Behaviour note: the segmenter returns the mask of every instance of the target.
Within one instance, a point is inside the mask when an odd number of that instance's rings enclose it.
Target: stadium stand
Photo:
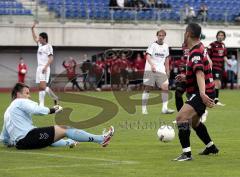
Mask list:
[[[185,4],[187,4],[195,9],[196,13],[200,8],[201,4],[206,4],[208,8],[207,19],[208,21],[219,22],[223,21],[234,22],[234,20],[237,16],[239,12],[240,5],[240,1],[236,0],[229,1],[221,0],[173,0],[163,1],[168,3],[171,8],[146,8],[135,10],[128,8],[121,9],[121,8],[114,9],[109,7],[110,0],[39,0],[38,2],[40,6],[45,6],[50,13],[53,12],[56,18],[63,17],[67,19],[77,19],[84,20],[88,19],[95,20],[100,20],[131,21],[135,20],[144,21],[154,21],[158,20],[167,21],[171,21],[175,22],[181,20],[183,13]],[[26,8],[21,2],[16,0],[0,0],[0,15],[32,15],[33,13],[30,9]]]
[[[109,8],[109,0],[64,0],[66,1],[58,0],[41,0],[38,2],[42,5],[47,5],[49,11],[56,13],[56,17],[60,17],[63,12],[66,18],[71,19],[84,19],[107,20],[111,19],[118,20],[159,20],[157,19],[172,21],[176,21],[180,19],[181,12],[179,11],[184,7],[185,3],[197,10],[198,10],[203,2],[208,6],[208,21],[222,21],[227,20],[233,22],[235,17],[239,13],[238,9],[240,8],[240,1],[236,0],[229,1],[221,0],[168,0],[167,3],[169,3],[171,7],[170,9],[161,9],[161,10],[154,8],[143,9],[138,11],[127,9],[120,9],[112,11]]]
[[[21,3],[16,1],[17,0],[1,0],[0,3],[0,15],[32,15],[32,14],[31,10],[24,8],[22,4]]]

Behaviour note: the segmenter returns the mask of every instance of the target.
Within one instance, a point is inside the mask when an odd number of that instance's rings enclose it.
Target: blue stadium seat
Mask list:
[[[22,4],[18,2],[15,0],[3,0],[1,1],[0,2],[0,15],[32,15],[31,10],[25,9]]]
[[[230,12],[227,19],[232,20],[234,15],[239,14],[240,4],[240,0],[233,0],[229,1],[223,0],[166,0],[163,2],[171,4],[172,9],[161,12],[160,17],[161,20],[169,20],[178,21],[180,18],[180,9],[184,7],[185,4],[188,4],[194,7],[196,10],[199,9],[202,3],[206,3],[209,8],[208,14],[208,19],[211,21],[220,21],[224,20],[224,12],[229,10]],[[66,9],[71,11],[66,11],[66,18],[86,18],[89,10],[89,18],[91,18],[103,20],[107,20],[111,19],[111,14],[109,10],[109,0],[65,0],[66,4]],[[48,10],[55,12],[57,17],[59,16],[64,0],[39,0],[39,4],[44,4],[48,6]],[[128,10],[116,10],[113,15],[115,20],[135,20],[135,15],[134,11]],[[137,17],[138,20],[158,20],[158,12],[152,9],[153,10],[139,11],[138,10]],[[19,8],[22,9],[21,4],[14,0],[6,0],[7,3],[0,1],[0,8],[8,8],[8,6],[12,6],[16,9],[19,4]],[[216,13],[220,11],[223,12],[223,14]],[[3,11],[0,12],[3,13]]]
[[[137,15],[137,19],[140,20],[145,20],[147,16],[146,11],[139,11]]]
[[[152,20],[154,17],[154,11],[152,10],[147,10],[145,13],[146,16],[145,17],[146,20]]]
[[[122,10],[116,10],[114,13],[114,17],[113,15],[114,20],[121,20],[122,18]]]

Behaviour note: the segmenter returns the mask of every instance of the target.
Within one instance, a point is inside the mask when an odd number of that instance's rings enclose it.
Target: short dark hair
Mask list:
[[[43,32],[38,35],[40,36],[47,41],[45,42],[48,42],[48,37],[47,33]]]
[[[224,36],[224,40],[226,37],[226,33],[223,31],[221,30],[217,32],[216,39],[217,37],[221,32]]]
[[[201,34],[201,26],[199,24],[195,23],[192,23],[188,24],[188,25],[186,29],[186,31],[190,32],[190,37],[193,38],[200,38]]]
[[[16,99],[17,98],[17,94],[18,92],[22,92],[23,90],[23,88],[29,88],[29,86],[23,83],[16,83],[12,90],[11,95],[12,100]]]
[[[164,33],[165,37],[166,35],[166,31],[162,29],[158,31],[157,30],[156,36],[157,34],[157,37],[160,32]]]

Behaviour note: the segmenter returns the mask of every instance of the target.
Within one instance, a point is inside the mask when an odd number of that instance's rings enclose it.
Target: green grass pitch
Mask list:
[[[221,101],[227,105],[224,107],[216,107],[209,110],[209,115],[206,124],[212,138],[221,151],[218,155],[204,156],[204,157],[197,155],[204,147],[202,143],[196,136],[193,130],[191,134],[191,144],[194,161],[185,162],[176,162],[170,161],[182,152],[177,137],[171,143],[163,143],[158,140],[156,134],[159,123],[163,121],[171,125],[172,120],[174,120],[176,113],[172,115],[164,115],[160,114],[161,108],[161,104],[152,105],[148,107],[149,115],[145,116],[141,114],[141,107],[138,105],[136,114],[129,114],[119,105],[111,92],[81,92],[81,94],[87,95],[108,100],[117,104],[119,109],[117,115],[112,119],[98,126],[86,129],[86,130],[97,134],[102,132],[102,129],[111,125],[115,126],[116,132],[109,146],[103,149],[99,144],[89,143],[81,143],[76,147],[71,149],[67,147],[58,148],[56,147],[50,147],[38,150],[19,151],[14,148],[7,148],[0,144],[0,177],[105,177],[168,177],[240,177],[240,171],[239,169],[240,157],[239,149],[240,145],[239,131],[240,119],[240,97],[239,90],[225,90],[220,92]],[[89,119],[93,116],[99,113],[101,109],[97,107],[76,103],[59,102],[64,107],[70,107],[74,109],[71,115],[71,120],[76,122]],[[38,126],[46,126],[54,124],[54,116],[50,115],[48,116],[34,116],[34,123]],[[0,115],[1,114],[0,125],[2,128],[3,114],[10,102],[10,95],[6,93],[1,93]],[[169,100],[169,107],[174,108],[174,99]],[[37,93],[32,93],[32,99],[37,101]],[[47,105],[51,105],[51,101],[47,97]],[[141,98],[140,94],[135,97]],[[175,128],[176,136],[177,132]]]

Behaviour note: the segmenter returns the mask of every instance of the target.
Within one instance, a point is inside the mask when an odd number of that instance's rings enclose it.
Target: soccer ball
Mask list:
[[[169,142],[173,140],[175,136],[175,132],[173,128],[172,127],[167,125],[164,125],[160,127],[157,132],[157,135],[160,141],[165,142]]]
[[[21,69],[21,73],[24,74],[26,73],[26,69]]]

